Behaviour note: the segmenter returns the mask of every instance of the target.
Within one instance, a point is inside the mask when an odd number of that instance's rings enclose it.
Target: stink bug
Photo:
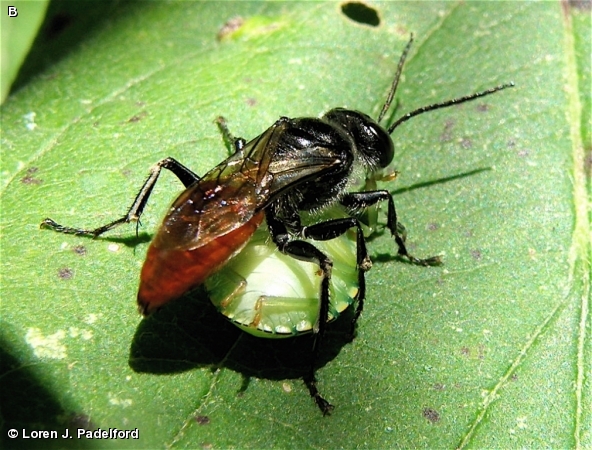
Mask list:
[[[388,95],[377,121],[356,110],[334,108],[319,118],[294,118],[282,117],[260,135],[249,141],[232,137],[222,118],[218,122],[225,138],[235,148],[232,155],[201,177],[172,158],[165,158],[154,166],[126,215],[103,226],[90,230],[63,226],[48,218],[41,224],[58,232],[96,237],[120,225],[139,219],[162,169],[166,168],[174,173],[186,188],[172,204],[148,249],[146,260],[142,269],[137,300],[141,312],[147,315],[191,289],[202,284],[238,254],[265,220],[271,240],[280,252],[293,258],[317,265],[320,275],[320,291],[315,314],[311,314],[313,339],[310,369],[304,380],[314,401],[325,415],[334,407],[321,396],[316,386],[314,366],[331,308],[331,280],[334,264],[329,250],[322,250],[310,241],[331,241],[351,230],[355,231],[355,257],[357,284],[356,303],[353,325],[363,310],[365,295],[365,272],[371,266],[362,229],[357,213],[380,202],[387,202],[387,226],[398,247],[398,253],[414,264],[426,266],[441,264],[439,257],[421,259],[411,255],[407,250],[391,194],[387,190],[351,191],[357,173],[364,172],[371,174],[390,165],[394,156],[394,145],[390,135],[400,125],[416,115],[483,97],[514,85],[506,84],[481,92],[420,108],[404,115],[386,128],[379,124],[390,107],[397,87],[404,62],[412,42],[412,37],[402,54]],[[349,214],[306,225],[302,223],[301,214],[313,211],[322,211],[335,204],[345,207]]]
[[[321,278],[317,265],[297,260],[278,251],[276,245],[271,241],[267,227],[262,225],[255,233],[243,250],[226,264],[223,268],[212,275],[205,281],[205,287],[212,302],[220,312],[243,330],[258,337],[275,338],[291,337],[312,331],[318,319],[320,282]],[[359,291],[355,243],[347,233],[334,239],[314,243],[316,247],[331,258],[333,264],[329,295],[330,301],[327,317],[328,322],[335,320],[348,307],[354,303]],[[328,217],[337,218],[336,211]]]

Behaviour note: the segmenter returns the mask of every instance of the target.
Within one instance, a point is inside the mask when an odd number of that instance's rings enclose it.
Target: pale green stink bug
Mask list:
[[[277,246],[271,241],[267,227],[263,225],[255,233],[245,248],[219,271],[206,280],[205,285],[211,300],[218,310],[243,330],[256,336],[270,338],[285,338],[312,331],[318,319],[320,304],[319,296],[322,278],[317,265],[309,262],[297,260],[278,251]],[[327,321],[333,321],[349,306],[353,304],[359,291],[355,241],[348,233],[337,238],[325,241],[315,241],[315,245],[323,252],[331,257],[333,265],[330,289],[330,302]]]

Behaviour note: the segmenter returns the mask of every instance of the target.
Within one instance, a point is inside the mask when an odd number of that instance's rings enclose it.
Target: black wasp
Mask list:
[[[416,115],[483,97],[514,85],[509,83],[477,93],[420,108],[402,116],[387,128],[379,125],[391,105],[406,57],[413,40],[412,36],[401,56],[388,96],[377,120],[357,111],[341,108],[332,109],[320,118],[281,118],[260,135],[248,142],[232,137],[221,117],[218,122],[226,140],[232,142],[235,153],[201,178],[174,159],[166,157],[154,166],[126,215],[99,228],[88,230],[62,226],[48,218],[41,224],[58,232],[96,237],[124,223],[138,221],[162,169],[168,169],[178,177],[186,188],[172,204],[150,246],[142,269],[138,297],[139,310],[146,315],[202,283],[242,249],[262,222],[266,221],[272,240],[281,252],[299,260],[318,264],[322,274],[318,317],[312,328],[313,340],[310,369],[304,379],[310,393],[324,415],[334,407],[321,396],[316,386],[314,366],[327,322],[330,302],[331,258],[305,239],[323,241],[334,239],[352,229],[356,229],[356,258],[359,288],[356,297],[357,303],[352,328],[363,310],[365,295],[365,272],[371,265],[357,213],[379,202],[387,202],[387,225],[398,247],[398,254],[415,264],[427,266],[440,264],[439,257],[420,259],[408,254],[392,195],[386,190],[350,192],[354,168],[363,168],[368,174],[391,165],[394,155],[394,145],[390,135],[398,126]],[[333,219],[307,226],[301,224],[301,212],[320,210],[337,202],[351,212],[351,216]]]

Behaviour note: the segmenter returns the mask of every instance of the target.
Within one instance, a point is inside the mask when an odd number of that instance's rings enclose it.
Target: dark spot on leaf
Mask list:
[[[481,360],[483,360],[485,356],[485,349],[484,345],[480,344],[478,348],[478,358]]]
[[[462,347],[461,350],[461,354],[465,356],[468,356],[470,353],[470,349],[467,347]]]
[[[200,425],[206,425],[210,423],[211,421],[209,417],[207,416],[200,415],[195,417],[195,421]]]
[[[247,98],[246,102],[248,106],[255,106],[257,104],[257,100],[254,98]]]
[[[452,130],[454,125],[454,121],[450,120],[445,121],[445,126],[443,131],[440,136],[440,141],[443,142],[447,142],[451,140],[452,136]]]
[[[478,249],[474,249],[470,251],[472,257],[476,260],[481,260],[482,256],[481,251]]]
[[[461,146],[465,149],[470,149],[472,146],[472,142],[470,139],[466,138],[462,138],[460,142]]]
[[[440,391],[444,390],[445,388],[444,384],[440,383],[435,383],[433,386],[434,389]]]
[[[361,24],[375,27],[380,24],[380,19],[376,10],[373,8],[363,3],[359,2],[349,2],[342,4],[341,9],[344,15],[353,21]]]
[[[438,412],[435,410],[431,408],[425,408],[423,411],[423,415],[426,419],[432,423],[435,423],[441,420]]]
[[[244,19],[239,16],[230,19],[221,27],[217,34],[217,40],[219,41],[230,35],[234,33],[241,28],[244,23]]]
[[[509,139],[507,142],[507,147],[510,148],[514,148],[516,144],[515,140],[513,139]]]
[[[398,24],[395,28],[395,32],[400,36],[402,36],[406,38],[410,35],[410,32],[408,28],[401,24]]]
[[[529,150],[525,149],[520,149],[522,150],[519,150],[517,154],[518,154],[519,157],[525,157],[529,156]]]
[[[209,443],[202,443],[202,449],[207,450],[211,450],[213,448],[213,444]]]
[[[441,227],[436,223],[429,223],[427,226],[427,230],[430,231],[435,231],[439,229]]]
[[[74,18],[70,15],[65,13],[56,13],[48,22],[47,26],[45,30],[45,34],[49,40],[55,39],[57,37],[72,24]]]
[[[26,174],[21,180],[22,184],[35,185],[41,184],[43,180],[40,179],[33,176],[39,169],[36,167],[32,167],[27,170]]]
[[[143,111],[138,114],[131,117],[127,122],[130,123],[138,122],[139,121],[147,115],[147,111]]]
[[[59,278],[66,280],[70,279],[73,277],[73,273],[72,269],[68,268],[61,268],[60,270],[59,268],[58,274]]]
[[[75,253],[80,256],[84,256],[87,254],[87,250],[85,246],[81,245],[78,245],[73,248],[74,253]]]
[[[517,381],[518,379],[517,373],[516,375],[515,373],[511,375],[510,380],[513,381]]]
[[[474,232],[471,228],[471,230],[466,230],[464,233],[465,237],[466,237],[470,238],[474,236]]]
[[[37,185],[42,183],[42,180],[33,177],[27,176],[26,176],[22,178],[21,181],[24,184],[35,184]]]
[[[489,109],[489,105],[484,103],[480,104],[479,103],[476,107],[477,111],[482,112],[487,112]]]
[[[590,0],[569,0],[568,3],[571,8],[577,10],[581,12],[587,12],[591,10],[592,8],[592,1]]]

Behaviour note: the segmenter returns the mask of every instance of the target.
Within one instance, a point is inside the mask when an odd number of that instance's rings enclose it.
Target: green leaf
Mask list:
[[[548,2],[386,2],[372,4],[382,22],[376,27],[346,17],[337,2],[144,2],[115,4],[80,44],[72,44],[53,65],[26,79],[2,107],[2,311],[1,404],[3,444],[12,448],[113,447],[313,448],[591,447],[590,240],[590,11]],[[513,81],[517,86],[491,97],[416,117],[395,131],[397,181],[379,186],[394,192],[398,215],[407,228],[410,248],[419,258],[444,253],[442,268],[414,267],[395,258],[396,246],[385,232],[367,243],[374,265],[368,275],[366,304],[352,344],[343,336],[348,324],[340,319],[331,327],[319,358],[318,387],[337,408],[329,418],[320,414],[299,378],[308,361],[310,338],[263,340],[242,333],[217,314],[199,289],[144,320],[134,307],[138,278],[149,239],[181,184],[167,173],[162,176],[144,214],[138,239],[133,226],[124,226],[97,241],[38,229],[40,221],[48,216],[63,224],[93,228],[124,215],[152,163],[171,155],[202,175],[227,154],[213,120],[223,114],[234,133],[249,139],[264,131],[280,116],[317,116],[338,105],[378,115],[402,50],[412,31],[416,37],[397,96],[397,111],[389,120],[418,107]],[[140,439],[9,440],[6,430],[54,430],[63,435],[66,426],[74,433],[78,428],[138,430]]]
[[[1,44],[1,66],[0,89],[0,101],[4,101],[24,59],[25,59],[45,14],[48,0],[18,1],[3,1],[1,7],[1,31],[2,35]]]

